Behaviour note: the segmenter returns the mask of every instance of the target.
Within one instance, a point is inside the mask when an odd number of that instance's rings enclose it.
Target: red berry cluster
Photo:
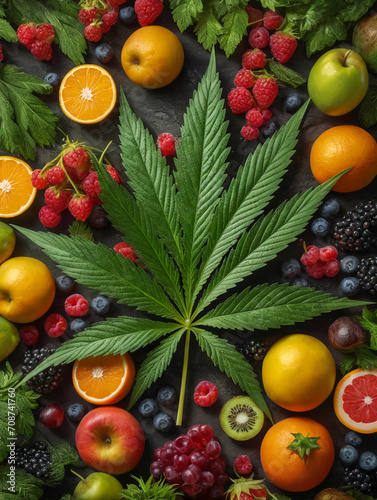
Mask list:
[[[86,26],[84,30],[84,36],[88,41],[97,42],[101,39],[103,33],[107,33],[116,22],[117,22],[119,10],[119,6],[123,4],[126,0],[86,0],[81,4],[81,8],[78,15],[79,21]]]
[[[40,61],[44,60],[49,61],[52,59],[52,49],[51,45],[54,40],[55,34],[54,29],[50,23],[46,22],[42,24],[29,23],[20,25],[17,30],[17,36],[19,41],[28,48],[35,57]]]
[[[327,246],[319,249],[316,245],[311,245],[307,247],[304,245],[305,252],[300,259],[301,263],[306,266],[306,272],[313,278],[322,278],[323,276],[332,277],[336,276],[339,271],[340,265],[337,259],[338,253],[337,249],[333,246]]]
[[[4,56],[2,52],[3,48],[1,44],[0,45],[0,63],[4,58]]]
[[[188,497],[199,498],[223,498],[224,490],[224,484],[229,480],[229,476],[225,473],[226,464],[225,460],[221,455],[221,444],[214,434],[213,428],[208,425],[194,425],[188,430],[186,435],[181,435],[174,440],[166,442],[164,447],[156,448],[150,468],[150,472],[155,478],[163,474],[168,483],[177,485]]]
[[[46,205],[42,207],[39,213],[39,219],[44,226],[52,228],[57,226],[61,220],[61,212],[67,208],[72,215],[78,220],[85,221],[89,216],[94,206],[102,204],[99,195],[101,191],[97,172],[93,170],[89,149],[85,145],[67,140],[59,156],[44,166],[42,170],[38,169],[34,170],[31,177],[32,186],[40,190],[45,189],[45,201]],[[120,176],[112,166],[106,165],[107,170],[116,182],[120,184]]]

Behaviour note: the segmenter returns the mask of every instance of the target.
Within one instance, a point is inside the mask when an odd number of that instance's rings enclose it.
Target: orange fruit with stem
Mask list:
[[[260,455],[262,466],[266,477],[276,486],[287,491],[295,492],[306,491],[313,488],[319,484],[327,477],[333,464],[335,455],[333,442],[330,434],[323,425],[312,419],[304,417],[292,417],[281,421],[271,427],[265,435],[261,444]]]
[[[72,373],[73,385],[80,396],[88,402],[98,405],[102,405],[115,404],[125,397],[129,392],[133,384],[135,377],[135,366],[130,355],[128,353],[124,355],[113,355],[90,357],[75,361]]]
[[[310,164],[313,175],[317,181],[321,184],[340,172],[352,167],[352,169],[341,177],[332,188],[333,191],[342,192],[351,192],[359,190],[365,187],[373,181],[377,174],[377,144],[374,138],[368,132],[361,128],[353,125],[344,125],[331,128],[321,134],[315,141],[312,147],[310,155]]]
[[[32,186],[31,179],[32,169],[27,163],[17,158],[9,156],[0,156],[0,217],[7,218],[18,216],[27,210],[31,205],[35,198],[37,190]]]
[[[59,102],[64,114],[74,121],[83,124],[92,124],[97,123],[105,119],[113,110],[116,102],[117,94],[115,82],[110,74],[105,69],[100,66],[92,64],[85,64],[75,67],[67,73],[60,84],[59,93]]]

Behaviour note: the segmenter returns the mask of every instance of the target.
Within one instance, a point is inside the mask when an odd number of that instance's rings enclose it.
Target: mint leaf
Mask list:
[[[17,42],[18,40],[17,35],[15,31],[10,24],[6,19],[0,19],[0,37],[9,42]],[[0,14],[1,16],[1,11]]]
[[[218,40],[219,36],[223,34],[223,27],[218,20],[211,8],[207,9],[198,16],[198,22],[194,30],[197,35],[199,43],[201,43],[206,50],[211,50],[213,46],[215,46]]]
[[[356,357],[354,352],[350,352],[352,353],[347,353],[345,354],[340,366],[340,370],[342,375],[343,376],[356,367]]]
[[[295,88],[299,87],[307,81],[299,74],[293,70],[282,64],[276,61],[269,61],[269,68],[276,78],[280,80],[281,82],[286,83]]]
[[[170,6],[172,10],[173,19],[177,24],[181,32],[185,30],[196,20],[198,16],[203,10],[203,4],[201,0],[170,0]]]
[[[242,39],[247,33],[248,16],[243,5],[230,11],[222,18],[223,26],[223,30],[224,34],[220,36],[219,43],[221,48],[225,53],[228,58],[235,50]]]
[[[377,350],[377,316],[376,314],[377,310],[373,311],[369,311],[365,306],[362,311],[362,316],[354,316],[358,320],[362,327],[370,333],[370,346],[372,350]]]
[[[334,45],[337,41],[346,39],[347,35],[347,29],[345,23],[336,17],[328,17],[321,22],[316,30],[309,33],[305,38],[306,44],[306,54],[309,58],[313,53]]]
[[[356,1],[348,5],[339,11],[338,15],[339,19],[345,22],[355,22],[363,16],[368,12],[369,8],[373,6],[376,0],[363,0],[362,2]]]
[[[356,360],[356,364],[358,368],[369,369],[373,368],[377,368],[377,356],[369,347],[364,345],[359,347],[354,351]]]
[[[361,124],[365,128],[369,128],[377,123],[377,85],[372,83],[369,87],[365,96],[360,105],[359,111],[358,118]]]

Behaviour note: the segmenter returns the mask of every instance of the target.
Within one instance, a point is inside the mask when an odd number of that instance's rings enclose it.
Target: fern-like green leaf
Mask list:
[[[172,14],[175,22],[177,23],[178,27],[181,32],[185,31],[194,21],[197,17],[203,10],[203,4],[202,0],[170,0],[170,6],[172,10]]]
[[[224,34],[219,38],[220,48],[223,49],[227,57],[231,55],[242,40],[243,36],[247,34],[248,16],[245,10],[245,7],[242,3],[242,5],[235,7],[226,14],[223,19],[224,30]]]

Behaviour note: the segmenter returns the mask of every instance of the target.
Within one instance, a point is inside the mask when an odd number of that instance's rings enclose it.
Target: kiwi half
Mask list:
[[[255,436],[262,428],[264,421],[264,414],[262,411],[249,396],[236,396],[229,400],[223,407],[220,414],[220,424],[224,432],[230,437],[239,441],[245,441]]]

